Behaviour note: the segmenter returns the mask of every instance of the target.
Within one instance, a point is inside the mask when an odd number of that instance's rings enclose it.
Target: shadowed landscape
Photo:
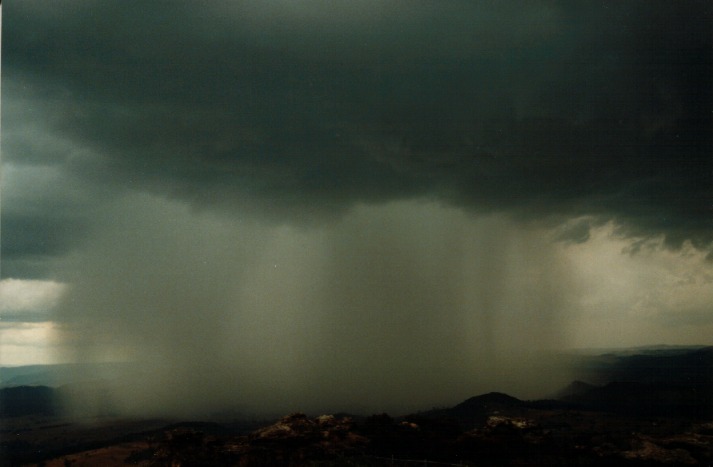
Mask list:
[[[415,462],[481,466],[516,465],[708,465],[713,459],[713,347],[662,348],[617,350],[603,354],[579,355],[574,359],[581,376],[592,382],[575,381],[548,399],[524,400],[496,392],[474,396],[453,406],[423,410],[408,414],[306,414],[298,412],[274,418],[267,415],[248,417],[228,412],[207,414],[193,420],[124,418],[113,412],[108,399],[101,414],[73,416],[62,409],[68,393],[77,390],[69,383],[57,387],[13,385],[13,381],[42,381],[54,377],[54,367],[2,368],[1,400],[3,465],[40,464],[49,466],[116,465],[174,466],[213,465],[259,466],[346,465],[411,465]]]

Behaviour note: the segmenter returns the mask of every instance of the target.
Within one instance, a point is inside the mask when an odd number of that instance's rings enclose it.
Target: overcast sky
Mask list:
[[[502,385],[527,371],[529,349],[658,344],[713,344],[713,285],[712,5],[706,1],[287,1],[140,2],[7,0],[2,17],[2,259],[0,290],[0,360],[6,365],[73,359],[137,359],[173,369],[164,378],[230,373],[244,394],[256,394],[279,383],[299,400],[315,378],[328,378],[334,403],[349,398],[334,388],[378,386],[384,390],[364,404],[386,404],[402,384],[425,386],[437,370],[441,380],[475,371]],[[499,380],[491,367],[497,359],[513,370]],[[422,399],[455,394],[429,386]],[[467,392],[479,379],[467,375],[457,391]]]

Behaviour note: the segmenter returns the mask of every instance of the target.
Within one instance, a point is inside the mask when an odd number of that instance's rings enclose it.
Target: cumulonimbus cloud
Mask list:
[[[154,4],[135,9],[92,2],[56,3],[40,11],[33,1],[6,6],[4,34],[8,37],[3,55],[3,108],[18,110],[4,119],[4,154],[10,164],[55,164],[89,196],[115,190],[146,191],[187,201],[199,207],[238,208],[290,222],[309,222],[340,215],[356,203],[430,196],[479,212],[511,212],[516,217],[534,219],[592,216],[600,222],[614,218],[628,235],[665,235],[669,246],[680,247],[686,239],[705,249],[711,242],[711,69],[710,10],[704,2],[630,2],[614,5],[560,2],[498,5],[459,2],[451,4],[371,2],[371,7],[305,1],[283,6],[219,3],[209,6],[183,4],[169,12]],[[43,232],[87,228],[81,220],[38,213]],[[4,211],[9,249],[23,237],[11,230],[25,229],[19,210]],[[62,143],[49,153],[44,145],[22,145],[41,133]],[[73,236],[58,235],[64,244],[71,245]]]

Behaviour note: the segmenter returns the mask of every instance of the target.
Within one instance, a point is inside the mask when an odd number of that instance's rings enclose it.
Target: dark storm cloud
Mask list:
[[[84,230],[85,225],[76,219],[44,217],[40,218],[19,214],[6,214],[3,220],[3,243],[7,246],[3,247],[3,261],[11,262],[18,257],[30,257],[40,258],[67,253],[72,236]]]
[[[54,161],[49,165],[39,160],[44,148],[42,144],[28,145],[28,149],[19,153],[27,156],[27,163],[4,162],[3,167],[2,198],[2,273],[4,277],[36,279],[56,278],[56,262],[78,247],[85,239],[90,230],[92,221],[106,196],[102,188],[86,184],[81,178],[74,177],[61,167],[61,162]],[[5,155],[14,151],[5,144]]]
[[[560,219],[587,215],[620,221],[624,233],[635,235],[665,234],[671,247],[690,239],[699,247],[709,244],[713,227],[711,207],[711,75],[711,5],[705,1],[549,2],[269,2],[156,3],[52,2],[17,1],[5,6],[3,65],[4,161],[14,164],[61,164],[62,170],[86,184],[89,198],[94,189],[148,191],[206,206],[239,207],[274,217],[307,222],[343,212],[358,201],[377,202],[414,196],[432,196],[478,211],[509,211],[520,217]],[[22,242],[44,231],[55,239],[37,243],[54,250],[67,241],[62,229],[34,228],[11,211],[4,211],[3,251],[10,254],[30,247]],[[32,144],[41,134],[63,143],[55,147]],[[578,240],[587,238],[581,223]]]
[[[160,2],[20,1],[5,6],[3,65],[3,274],[9,277],[46,277],[65,287],[48,305],[69,360],[133,359],[146,371],[135,388],[112,388],[127,411],[211,409],[238,401],[259,410],[331,407],[421,408],[426,404],[456,402],[476,392],[511,390],[520,397],[540,397],[567,377],[550,353],[564,347],[588,286],[571,263],[576,255],[632,295],[649,284],[631,286],[612,272],[612,259],[635,240],[617,242],[614,255],[596,255],[604,233],[616,227],[645,246],[658,250],[662,233],[673,248],[688,239],[703,248],[711,241],[711,10],[708,2],[560,2],[384,1]],[[594,292],[618,304],[599,275]]]

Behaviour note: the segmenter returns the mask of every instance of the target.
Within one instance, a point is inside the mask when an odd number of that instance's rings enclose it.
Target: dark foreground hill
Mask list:
[[[381,414],[364,417],[323,415],[315,418],[297,412],[261,427],[220,423],[102,420],[94,426],[69,422],[58,423],[39,416],[7,418],[2,440],[3,466],[43,462],[47,465],[242,466],[413,465],[412,461],[479,466],[539,465],[633,466],[713,465],[713,423],[711,419],[688,413],[648,413],[649,395],[640,393],[642,383],[615,384],[588,387],[572,401],[525,401],[500,393],[490,393],[471,398],[450,408],[398,417]],[[633,410],[625,404],[638,404],[633,398],[638,392],[646,410]],[[674,397],[673,407],[680,403]]]
[[[47,465],[241,466],[329,466],[444,465],[487,466],[556,465],[615,466],[655,466],[710,465],[713,460],[713,423],[692,423],[684,420],[648,419],[591,412],[565,411],[547,411],[528,409],[516,417],[491,413],[483,424],[474,429],[463,430],[447,420],[412,417],[395,418],[382,414],[360,419],[327,415],[312,418],[297,412],[246,434],[231,434],[212,425],[175,425],[129,438],[120,439],[106,445],[45,460]]]
[[[690,385],[678,383],[649,383],[627,382],[614,382],[601,387],[593,387],[586,391],[563,398],[562,401],[572,408],[641,416],[660,416],[686,418],[704,420],[713,418],[713,391],[711,387]]]
[[[617,354],[594,356],[584,362],[591,381],[575,381],[550,400],[525,401],[497,392],[474,396],[452,407],[395,417],[383,413],[366,417],[289,415],[272,423],[248,421],[232,423],[180,423],[157,420],[124,420],[108,417],[78,422],[57,417],[59,393],[68,388],[22,387],[0,389],[0,465],[23,465],[43,462],[47,465],[139,465],[150,466],[235,465],[244,466],[415,465],[412,461],[481,466],[538,465],[628,466],[713,465],[713,384],[711,380],[713,348],[670,352],[666,349],[643,355]]]

